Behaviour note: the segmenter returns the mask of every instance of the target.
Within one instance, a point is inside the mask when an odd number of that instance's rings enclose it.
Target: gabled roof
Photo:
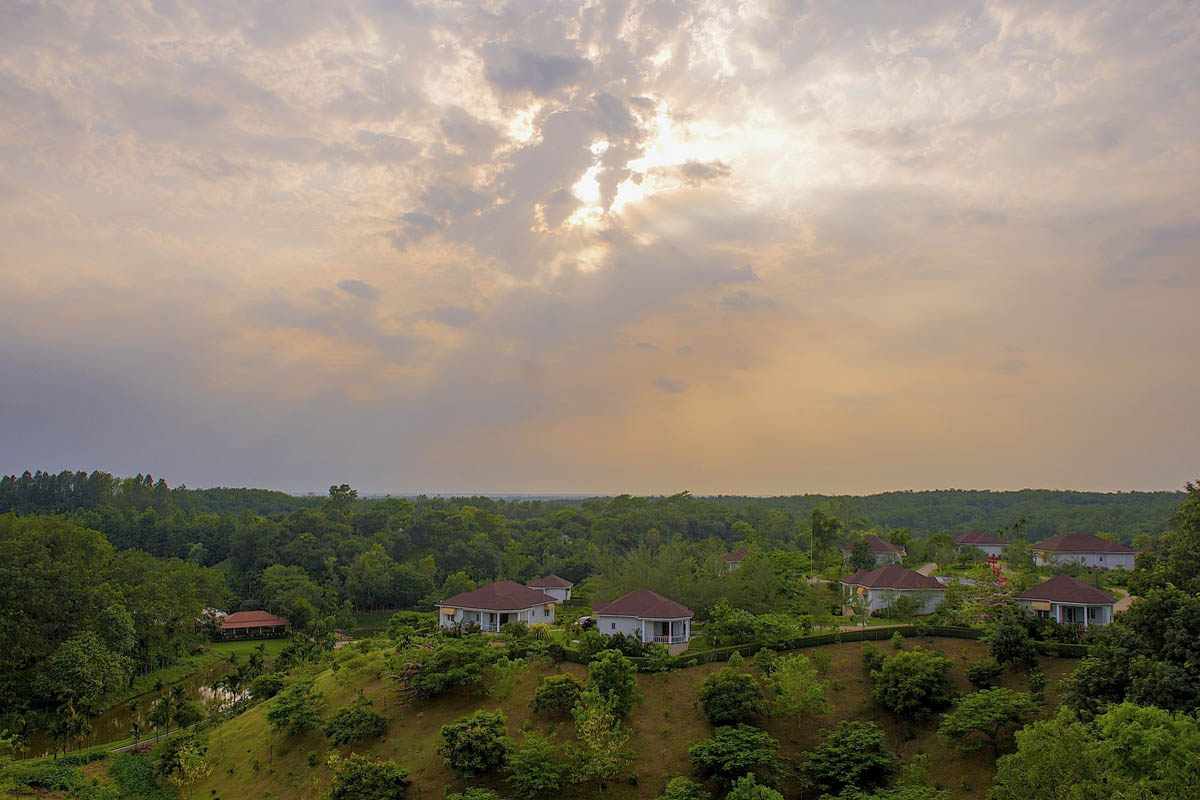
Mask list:
[[[531,588],[538,589],[553,588],[564,589],[573,587],[573,583],[555,574],[549,574],[541,578],[535,579],[526,585]]]
[[[1016,595],[1016,599],[1031,600],[1038,600],[1065,603],[1098,604],[1106,605],[1115,603],[1116,599],[1110,594],[1070,576],[1064,574],[1058,575],[1043,583]]]
[[[221,629],[233,629],[255,627],[288,626],[289,620],[262,610],[236,612],[221,618]]]
[[[841,580],[841,584],[861,586],[868,588],[897,589],[930,589],[945,590],[944,586],[931,576],[926,576],[900,565],[893,564],[870,570],[860,570],[849,577]]]
[[[593,610],[594,615],[629,617],[648,619],[674,619],[689,618],[693,616],[693,612],[684,606],[647,589],[640,589],[631,592],[609,603],[594,603]]]
[[[1074,534],[1064,534],[1033,545],[1033,549],[1065,553],[1134,553],[1132,549],[1116,542],[1111,541],[1089,533],[1078,533]]]
[[[904,547],[887,541],[876,535],[866,535],[865,538],[870,546],[872,552],[878,554],[882,553],[889,554],[894,553],[903,554],[905,551]],[[853,542],[844,547],[843,551],[848,552],[853,549]]]
[[[741,547],[722,555],[722,558],[727,562],[735,563],[740,562],[751,553],[749,547]]]
[[[468,608],[495,611],[521,610],[544,604],[557,602],[554,598],[540,591],[522,585],[513,581],[503,581],[485,585],[474,590],[453,596],[436,604],[439,607]]]
[[[968,545],[979,546],[1004,546],[1008,543],[993,534],[978,530],[971,530],[953,537],[954,544],[960,546]]]

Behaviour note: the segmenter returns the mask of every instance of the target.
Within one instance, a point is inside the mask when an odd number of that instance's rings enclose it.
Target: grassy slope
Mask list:
[[[391,720],[387,735],[379,741],[346,749],[394,759],[409,770],[415,782],[409,798],[440,800],[446,786],[458,791],[468,785],[488,785],[503,791],[503,783],[495,778],[466,783],[452,779],[437,754],[440,727],[480,707],[502,709],[508,717],[508,732],[518,738],[526,720],[545,732],[557,727],[552,721],[530,717],[527,706],[538,676],[560,669],[584,676],[585,668],[572,664],[531,667],[522,677],[507,700],[456,695],[422,707],[382,709],[386,680],[374,677],[381,668],[378,655],[358,656],[339,672],[340,684],[328,670],[319,676],[318,686],[327,695],[325,715],[350,702],[359,686]],[[209,734],[213,775],[189,792],[192,798],[318,798],[327,778],[323,764],[329,744],[317,730],[288,740],[276,737],[272,754],[268,755],[269,732],[261,705]],[[907,762],[916,752],[930,754],[933,780],[961,798],[984,798],[995,769],[989,752],[965,754],[947,750],[936,739],[936,720],[917,727],[915,737],[906,741],[903,726],[869,699],[871,685],[860,664],[861,643],[853,643],[820,648],[832,657],[832,676],[841,680],[842,688],[829,694],[836,709],[829,717],[810,725],[791,719],[767,719],[764,727],[780,741],[783,755],[793,760],[818,741],[820,730],[840,719],[873,719],[886,730],[890,747]],[[640,777],[639,786],[617,783],[603,793],[606,799],[657,798],[670,776],[691,773],[686,747],[710,735],[712,729],[697,707],[694,684],[722,665],[712,664],[664,675],[639,675],[639,690],[643,698],[631,716],[633,750],[639,755],[633,769]],[[929,638],[918,643],[953,658],[953,678],[964,692],[971,690],[963,675],[963,652],[973,661],[985,655],[985,645],[975,641]],[[1058,681],[1073,669],[1073,660],[1044,658],[1042,664],[1048,678],[1047,701],[1056,705]],[[599,797],[601,793],[591,789],[572,790],[571,797]],[[569,722],[557,723],[559,738],[573,736]],[[307,764],[310,753],[320,760],[315,768]],[[1021,690],[1020,682],[1005,678],[1008,685]],[[908,638],[906,650],[919,642]],[[796,796],[784,786],[786,797]],[[962,789],[965,775],[969,790]]]

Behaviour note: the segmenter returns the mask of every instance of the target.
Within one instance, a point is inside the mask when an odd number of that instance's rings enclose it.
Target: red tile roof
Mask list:
[[[1003,546],[1007,544],[1005,541],[995,535],[978,530],[971,530],[953,537],[954,544],[959,546],[970,545]]]
[[[440,607],[466,608],[496,611],[522,610],[544,604],[557,602],[554,598],[541,592],[512,581],[502,581],[485,585],[474,590],[456,595],[436,604]]]
[[[560,588],[564,589],[573,587],[573,583],[555,574],[549,574],[543,577],[533,580],[527,584],[528,587],[537,589],[552,588]]]
[[[873,553],[898,553],[903,554],[905,551],[904,547],[887,541],[876,535],[866,535],[865,538],[869,544]],[[851,551],[853,547],[853,542],[842,549],[846,552]]]
[[[1117,600],[1110,594],[1070,576],[1064,574],[1056,576],[1041,584],[1016,595],[1016,599],[1049,601],[1064,603],[1097,604],[1113,604]]]
[[[746,547],[742,547],[730,552],[725,553],[722,557],[725,561],[735,563],[741,561],[751,553],[750,548]]]
[[[648,619],[674,619],[689,618],[693,616],[693,612],[684,606],[649,590],[641,589],[631,592],[609,603],[595,603],[593,609],[594,615],[629,617]]]
[[[899,565],[893,564],[870,570],[860,570],[849,577],[841,580],[841,584],[863,586],[868,588],[901,589],[946,589],[943,585],[935,579]]]
[[[257,627],[288,626],[289,620],[262,610],[236,612],[228,615],[221,619],[221,629],[233,629]]]
[[[1077,533],[1075,534],[1064,534],[1033,545],[1033,549],[1065,553],[1092,553],[1096,552],[1113,553],[1134,553],[1132,549],[1116,542],[1111,541],[1089,533]]]

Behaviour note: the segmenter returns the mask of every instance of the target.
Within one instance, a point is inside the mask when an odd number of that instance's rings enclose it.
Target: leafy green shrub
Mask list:
[[[1040,668],[1028,670],[1026,678],[1028,687],[1033,698],[1037,703],[1045,703],[1045,691],[1047,682],[1045,674]]]
[[[565,659],[566,655],[564,645],[557,643],[552,643],[547,646],[547,654],[554,663],[560,663]]]
[[[775,651],[767,647],[763,647],[754,655],[754,662],[760,671],[765,676],[769,676],[777,666],[779,657]]]
[[[884,660],[887,656],[875,645],[869,642],[863,642],[861,649],[861,658],[864,669],[869,673],[876,671],[881,667]]]
[[[885,659],[881,667],[871,673],[876,685],[871,696],[886,708],[901,716],[914,720],[926,718],[949,704],[954,696],[954,689],[949,677],[950,660],[933,651],[927,651],[917,647],[910,651],[902,651]]]
[[[954,710],[944,715],[939,731],[943,741],[948,747],[969,751],[978,750],[990,742],[995,757],[999,756],[1000,736],[1007,727],[1020,725],[1024,718],[1036,713],[1039,705],[1030,695],[1016,692],[1006,688],[993,688],[979,691],[964,697]]]
[[[519,796],[528,798],[557,795],[569,779],[571,769],[560,750],[540,733],[530,732],[518,746],[509,754],[506,769],[506,779]]]
[[[77,767],[50,761],[27,763],[17,762],[8,767],[6,777],[16,785],[34,789],[53,791],[66,791],[82,783],[84,779],[81,771]]]
[[[744,667],[744,659],[739,651],[735,650],[729,657],[727,661],[728,668],[729,667],[736,670]]]
[[[593,628],[584,631],[580,637],[579,652],[584,663],[588,663],[598,654],[609,647],[608,638]]]
[[[153,764],[148,756],[137,754],[124,753],[115,755],[106,768],[108,776],[123,795],[140,800],[166,800],[171,795],[165,790],[158,788]]]
[[[778,791],[768,786],[758,784],[753,775],[749,774],[738,779],[726,796],[725,800],[783,800],[783,795]]]
[[[607,645],[605,649],[613,649],[628,657],[640,657],[644,655],[645,647],[638,636],[631,634],[625,634],[618,632],[608,637]]]
[[[829,682],[820,680],[819,672],[807,656],[801,653],[795,653],[779,660],[777,667],[768,679],[774,693],[771,703],[771,711],[776,714],[808,716],[827,713],[830,707],[826,694],[830,686]]]
[[[733,726],[721,726],[716,729],[712,738],[699,742],[688,749],[695,773],[700,776],[713,778],[718,784],[728,787],[738,778],[752,772],[769,781],[773,781],[780,770],[776,757],[778,742],[760,729],[744,724]]]
[[[387,662],[396,675],[401,691],[416,698],[429,699],[455,688],[477,689],[483,685],[486,669],[503,654],[498,649],[490,647],[488,638],[481,634],[471,634],[458,637],[435,636],[412,642]]]
[[[358,754],[351,754],[343,759],[338,753],[333,753],[327,762],[330,769],[331,787],[330,800],[362,800],[367,797],[373,800],[403,800],[411,783],[408,772],[391,760],[374,760]]]
[[[386,731],[387,721],[383,716],[371,709],[372,701],[360,696],[350,705],[340,709],[326,722],[322,733],[336,744],[346,744],[381,735]]]
[[[508,755],[509,741],[505,735],[504,720],[502,713],[479,710],[470,716],[441,727],[441,734],[444,742],[437,752],[444,757],[446,766],[459,778],[468,778],[499,769],[504,763]]]
[[[902,649],[903,645],[903,636],[899,631],[895,631],[891,637],[890,641],[893,649],[898,651]]]
[[[582,683],[572,675],[568,674],[557,675],[539,678],[537,686],[529,705],[532,711],[564,715],[569,714],[576,703],[584,688]]]
[[[763,713],[764,709],[762,693],[753,677],[748,674],[737,672],[731,668],[726,667],[707,676],[697,687],[697,694],[706,717],[715,725],[731,724],[746,721],[751,715]]]
[[[997,685],[997,679],[1003,670],[1002,665],[995,659],[990,656],[986,658],[971,664],[966,669],[966,677],[971,684],[980,690],[992,688]]]
[[[316,690],[314,679],[296,683],[289,687],[276,698],[266,713],[266,717],[274,732],[284,732],[291,736],[320,725],[319,707],[323,699],[323,694]]]
[[[615,650],[604,650],[588,666],[591,682],[607,700],[611,704],[611,708],[620,718],[627,716],[638,698],[636,691],[636,669],[630,660]]]
[[[161,741],[154,749],[152,755],[155,774],[181,790],[210,773],[211,769],[205,759],[207,746],[198,734],[192,733],[186,735],[177,735]]]
[[[845,788],[870,789],[885,784],[896,770],[896,757],[886,749],[885,734],[872,722],[842,721],[831,731],[826,732],[822,741],[808,753],[804,766],[805,774],[818,790],[834,795]]]
[[[668,649],[660,643],[648,643],[645,648],[645,652],[644,671],[652,673],[659,673],[671,670],[674,666],[674,659],[669,653]]]
[[[502,800],[499,794],[491,789],[479,787],[467,788],[464,792],[454,793],[449,793],[445,796],[445,800]]]
[[[668,782],[664,791],[658,800],[709,800],[711,794],[704,790],[701,784],[686,777],[672,777]]]
[[[254,679],[250,686],[251,697],[256,701],[264,701],[273,697],[283,690],[285,682],[282,674],[274,672],[267,672]]]
[[[988,645],[990,656],[1003,665],[1012,664],[1028,669],[1037,665],[1037,650],[1029,634],[1024,614],[1013,606],[1006,606],[1001,610],[984,638]]]

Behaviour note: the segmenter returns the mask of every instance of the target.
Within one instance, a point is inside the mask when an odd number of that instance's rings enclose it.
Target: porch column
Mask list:
[[[646,620],[642,618],[641,623],[641,640],[644,644],[646,641],[645,636],[645,632]]]
[[[1089,612],[1088,614],[1089,607],[1085,605],[1083,608],[1084,626],[1086,630],[1089,624],[1088,622]]]

